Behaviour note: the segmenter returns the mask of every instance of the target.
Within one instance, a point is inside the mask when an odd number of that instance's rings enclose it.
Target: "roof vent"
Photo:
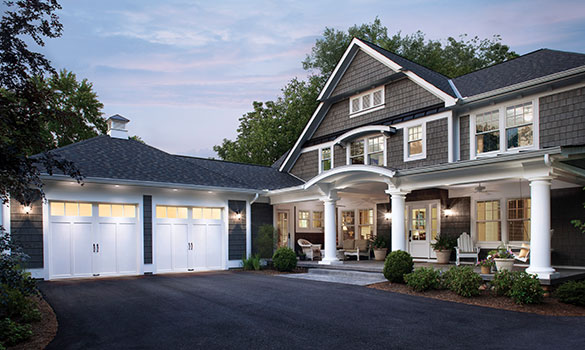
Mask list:
[[[115,114],[107,119],[108,130],[107,133],[109,136],[113,138],[128,139],[128,130],[126,129],[126,125],[130,120],[118,114]]]

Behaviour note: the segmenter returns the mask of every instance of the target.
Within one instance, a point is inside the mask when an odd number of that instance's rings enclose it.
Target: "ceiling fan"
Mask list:
[[[481,185],[481,183],[478,183],[478,186],[474,187],[473,193],[478,193],[485,194],[494,193],[498,191],[486,190],[486,187]]]

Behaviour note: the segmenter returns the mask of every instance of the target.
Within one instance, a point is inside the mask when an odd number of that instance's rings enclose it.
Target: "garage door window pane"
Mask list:
[[[51,202],[51,215],[54,216],[63,216],[65,213],[65,207],[63,202]]]
[[[213,208],[212,211],[212,219],[215,220],[220,220],[221,218],[221,209],[217,208]]]
[[[212,209],[210,208],[203,208],[203,219],[209,220],[212,219]]]
[[[167,217],[170,218],[177,218],[177,208],[175,207],[167,207]]]
[[[114,217],[123,217],[123,205],[114,204],[110,206],[113,208],[111,209],[113,218]]]
[[[193,208],[193,219],[202,219],[202,208]]]
[[[99,204],[98,209],[100,218],[101,217],[107,217],[111,216],[111,206],[107,204]]]
[[[135,206],[133,205],[124,205],[124,216],[129,218],[133,218],[136,216],[135,211]]]
[[[92,204],[88,203],[79,203],[79,210],[80,214],[78,215],[88,217],[92,216]]]
[[[187,219],[188,213],[188,211],[186,207],[181,207],[177,208],[177,217],[181,219]]]
[[[156,209],[156,217],[159,218],[166,218],[166,207],[162,206],[157,206]]]
[[[78,204],[76,203],[65,203],[65,215],[68,216],[78,216]]]

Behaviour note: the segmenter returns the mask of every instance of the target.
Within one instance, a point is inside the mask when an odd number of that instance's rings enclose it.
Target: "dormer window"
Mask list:
[[[383,108],[384,104],[384,87],[380,87],[373,90],[370,90],[364,93],[354,96],[350,98],[350,117],[354,117],[358,115],[376,110]]]

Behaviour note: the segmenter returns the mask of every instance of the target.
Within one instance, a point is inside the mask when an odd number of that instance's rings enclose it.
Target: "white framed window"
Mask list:
[[[298,213],[298,227],[302,229],[307,229],[311,226],[309,224],[310,222],[310,211],[304,210],[299,210]]]
[[[332,147],[328,147],[320,149],[319,153],[320,161],[320,166],[319,173],[332,169],[333,165],[332,152]]]
[[[522,198],[520,199],[511,199],[507,200],[507,221],[508,241],[530,241],[531,229],[530,219],[531,217],[531,198]]]
[[[357,212],[359,212],[359,216],[358,227],[360,239],[371,239],[373,234],[374,224],[374,209],[361,209]]]
[[[343,234],[343,238],[344,240],[349,239],[355,239],[355,211],[353,210],[345,210],[347,211],[342,211],[341,220],[341,225]]]
[[[500,200],[487,200],[485,201],[476,201],[476,228],[478,241],[483,242],[499,242],[502,240],[500,206]]]
[[[422,123],[422,124],[410,126],[404,128],[404,161],[409,161],[422,159],[426,158],[426,123]]]
[[[71,216],[92,217],[92,203],[70,202],[60,202],[50,201],[50,216]]]
[[[201,207],[195,207],[193,208],[192,209],[192,218],[198,220],[198,219],[211,220],[221,220],[221,208]]]
[[[312,226],[314,229],[318,229],[320,230],[324,228],[323,219],[323,212],[321,211],[313,211],[312,214],[313,214],[312,221]]]
[[[362,138],[362,140],[357,140],[350,143],[349,150],[349,164],[364,164],[364,146],[365,142]]]
[[[498,106],[487,107],[474,114],[472,113],[470,119],[470,141],[471,159],[478,157],[484,156],[488,157],[507,152],[512,153],[527,149],[537,149],[539,146],[538,141],[539,133],[538,126],[539,122],[538,117],[538,107],[537,100],[533,99],[514,103],[501,104]]]
[[[169,218],[170,219],[188,219],[188,208],[186,207],[167,206],[157,205],[156,208],[156,218],[159,219]],[[101,207],[100,209],[100,217],[101,215]]]
[[[384,159],[385,139],[382,135],[377,137],[367,138],[368,145],[367,149],[368,149],[367,163],[370,165],[384,166]]]
[[[533,113],[532,102],[526,103],[506,108],[506,143],[507,149],[519,148],[532,146],[533,142]]]
[[[380,109],[384,107],[385,100],[384,91],[384,86],[357,95],[350,97],[350,108],[349,112],[351,118],[365,113]]]

